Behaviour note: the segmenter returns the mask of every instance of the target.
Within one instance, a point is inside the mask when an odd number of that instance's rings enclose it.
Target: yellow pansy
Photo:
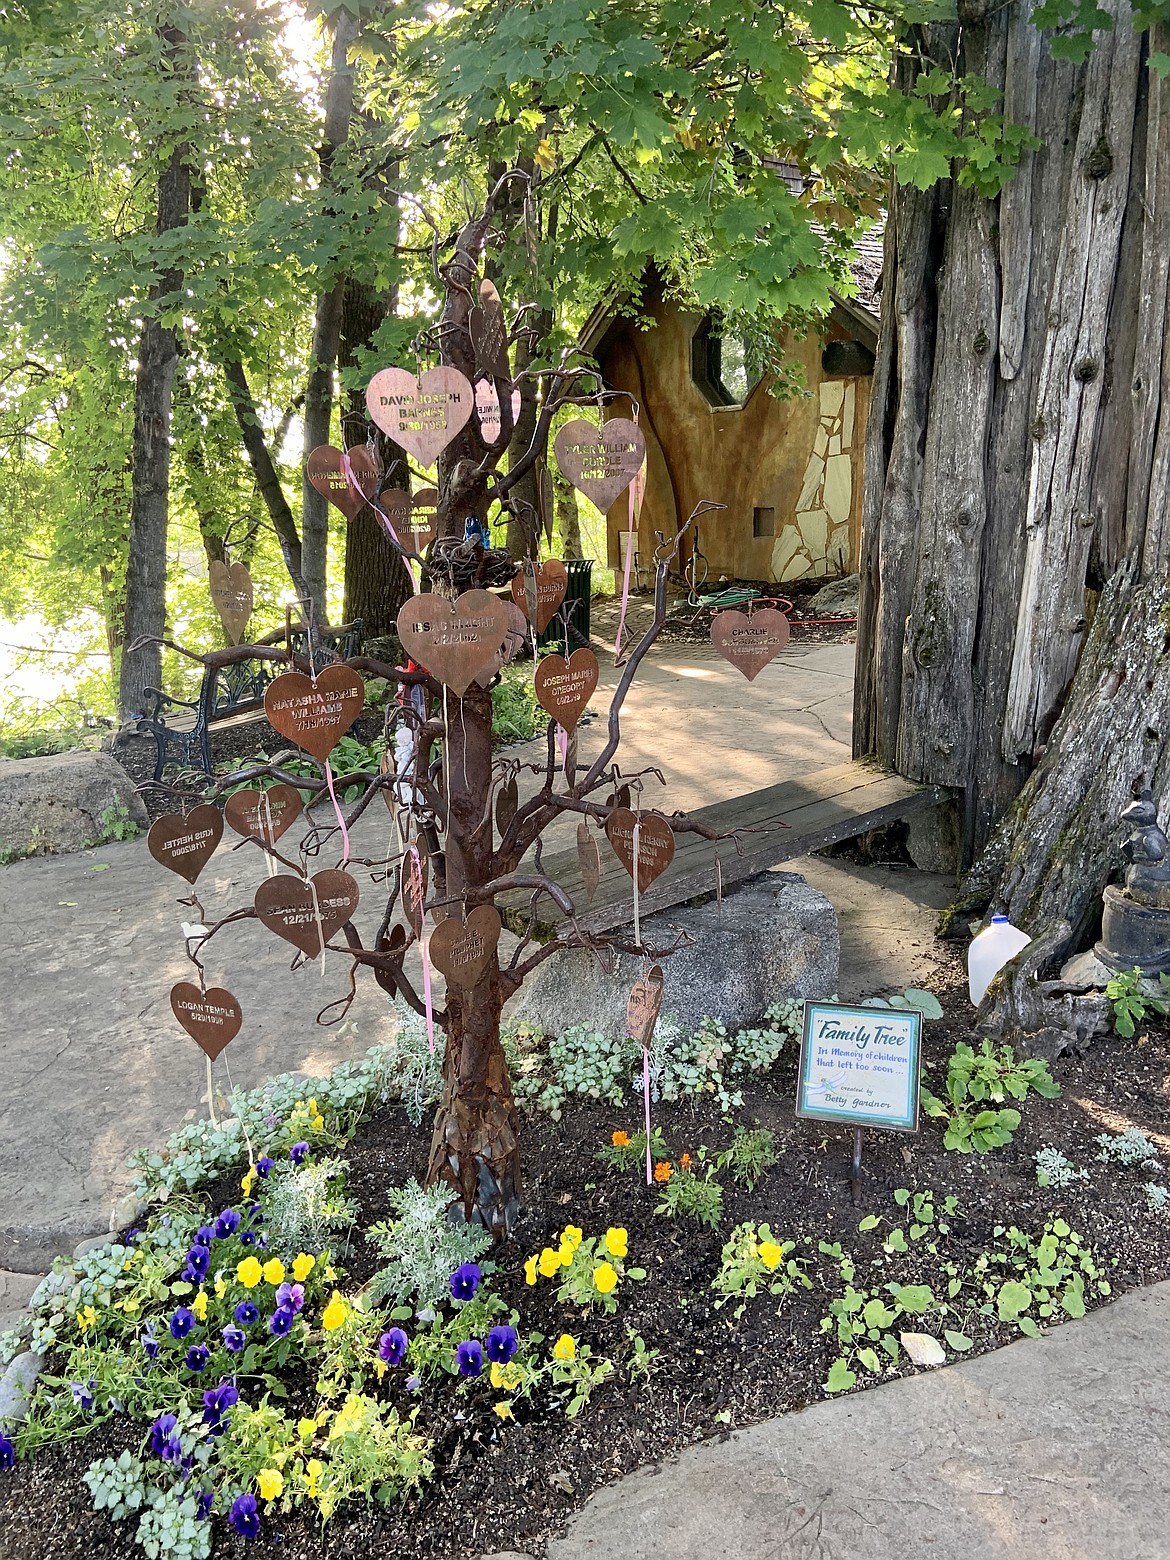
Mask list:
[[[323,1277],[326,1282],[331,1282],[335,1280],[336,1276],[335,1270],[331,1264],[327,1264],[324,1269]]]
[[[519,1368],[513,1364],[503,1364],[499,1362],[493,1362],[491,1366],[490,1379],[492,1387],[497,1390],[513,1391],[520,1385],[522,1377]]]
[[[257,1484],[259,1492],[262,1498],[269,1502],[278,1498],[283,1490],[283,1475],[275,1468],[266,1468],[259,1471],[257,1478]]]
[[[305,1282],[315,1265],[316,1259],[312,1254],[300,1253],[295,1258],[292,1265],[293,1280],[297,1282]]]
[[[310,1498],[319,1499],[319,1479],[324,1467],[322,1461],[314,1458],[307,1461],[305,1469],[306,1478],[305,1483],[306,1493]]]
[[[245,1196],[250,1196],[253,1190],[257,1177],[257,1173],[253,1165],[240,1181],[241,1189]]]
[[[97,1323],[96,1311],[92,1305],[87,1305],[79,1310],[76,1314],[77,1326],[83,1333]]]
[[[310,1097],[307,1102],[310,1115],[320,1115],[319,1107],[315,1098],[316,1097]]]
[[[607,1230],[605,1237],[605,1247],[610,1255],[619,1258],[625,1258],[628,1253],[628,1231],[623,1227],[612,1227]]]
[[[298,1423],[298,1432],[302,1438],[310,1440],[315,1436],[317,1427],[315,1418],[301,1418]]]
[[[562,1245],[569,1247],[574,1253],[581,1244],[583,1237],[582,1229],[571,1225],[565,1227],[560,1238]]]
[[[514,1415],[511,1407],[508,1403],[504,1402],[493,1405],[493,1412],[503,1421],[514,1419]]]
[[[322,1327],[327,1331],[333,1331],[344,1325],[348,1314],[345,1300],[338,1291],[334,1290],[331,1298],[322,1315]]]
[[[191,1308],[198,1321],[203,1322],[207,1319],[208,1296],[204,1290],[200,1289],[191,1304]]]
[[[214,1290],[217,1298],[222,1298],[226,1292],[226,1285],[222,1275],[217,1275],[214,1284]]]
[[[138,1312],[141,1308],[139,1300],[132,1296],[125,1299],[123,1303],[123,1309],[128,1316],[131,1316]]]
[[[247,1289],[252,1289],[260,1283],[263,1277],[263,1269],[256,1256],[249,1256],[241,1261],[237,1266],[236,1273],[237,1280]]]
[[[539,1273],[545,1277],[552,1277],[557,1273],[561,1265],[561,1260],[559,1252],[555,1251],[550,1247],[544,1247],[541,1252],[538,1261]]]
[[[768,1271],[773,1271],[779,1264],[783,1256],[783,1248],[774,1242],[764,1241],[759,1244],[758,1252],[761,1262]]]
[[[576,1355],[576,1340],[570,1335],[564,1332],[554,1344],[553,1351],[554,1358],[560,1361],[572,1361]]]
[[[557,1250],[557,1255],[560,1262],[566,1268],[572,1265],[575,1249],[562,1240]]]
[[[273,1286],[277,1286],[285,1281],[285,1269],[282,1261],[277,1258],[273,1258],[264,1263],[263,1270],[263,1276],[266,1282]]]
[[[595,1286],[601,1294],[609,1294],[616,1286],[618,1279],[617,1272],[609,1262],[602,1262],[593,1269],[593,1281]]]
[[[528,1285],[535,1285],[537,1281],[537,1270],[538,1260],[537,1256],[533,1255],[527,1259],[524,1265],[525,1278]]]

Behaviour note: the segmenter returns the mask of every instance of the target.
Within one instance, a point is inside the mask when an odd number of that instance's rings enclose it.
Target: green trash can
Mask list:
[[[590,643],[591,574],[593,559],[572,559],[564,561],[568,579],[564,605],[569,609],[569,651]],[[538,646],[542,649],[558,650],[564,653],[565,635],[559,616],[553,620],[538,638]]]

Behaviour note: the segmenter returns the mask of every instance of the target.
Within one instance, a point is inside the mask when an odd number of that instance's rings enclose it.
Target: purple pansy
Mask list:
[[[251,1494],[242,1494],[233,1501],[228,1518],[229,1524],[239,1536],[249,1539],[256,1537],[260,1530],[260,1519],[258,1514],[256,1497]]]
[[[406,1354],[409,1341],[405,1331],[396,1327],[383,1334],[379,1341],[379,1355],[382,1361],[391,1366],[397,1366],[401,1364]]]
[[[474,1263],[465,1263],[456,1269],[450,1280],[450,1291],[453,1298],[460,1301],[468,1301],[473,1298],[480,1283],[481,1274],[479,1266]]]
[[[309,1152],[309,1144],[305,1141],[300,1141],[291,1146],[289,1153],[292,1163],[298,1166],[303,1162]]]
[[[195,1317],[192,1311],[186,1307],[178,1307],[170,1319],[169,1328],[172,1337],[177,1341],[181,1340],[189,1334],[195,1323]]]
[[[269,1330],[272,1335],[278,1337],[284,1337],[290,1332],[294,1319],[294,1313],[291,1309],[281,1306],[276,1309],[269,1321]]]
[[[516,1354],[518,1347],[518,1338],[515,1329],[509,1325],[500,1325],[492,1328],[486,1338],[485,1351],[489,1360],[494,1363],[507,1364]]]
[[[202,1372],[208,1362],[210,1352],[207,1346],[200,1344],[195,1344],[188,1348],[185,1358],[187,1368],[194,1373]]]
[[[260,1314],[259,1309],[253,1302],[245,1300],[236,1305],[234,1315],[236,1322],[244,1328],[253,1325],[259,1320]]]
[[[477,1377],[482,1373],[483,1365],[483,1349],[480,1343],[475,1340],[459,1343],[456,1352],[458,1372],[463,1377]]]
[[[284,1282],[276,1289],[275,1298],[277,1306],[290,1309],[294,1315],[299,1313],[304,1304],[304,1290],[302,1284]]]
[[[240,1215],[234,1208],[226,1208],[219,1213],[212,1228],[213,1237],[220,1240],[228,1238],[238,1230],[240,1222]]]

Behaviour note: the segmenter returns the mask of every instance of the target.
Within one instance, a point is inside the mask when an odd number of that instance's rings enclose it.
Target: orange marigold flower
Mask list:
[[[668,1182],[673,1173],[672,1167],[669,1162],[660,1162],[655,1164],[653,1173],[655,1182],[663,1183]]]
[[[681,1155],[679,1164],[681,1170],[689,1170],[692,1160],[690,1154],[685,1152]]]
[[[620,1130],[615,1130],[612,1134],[612,1144],[616,1147],[625,1147],[630,1145],[630,1138],[627,1132]]]

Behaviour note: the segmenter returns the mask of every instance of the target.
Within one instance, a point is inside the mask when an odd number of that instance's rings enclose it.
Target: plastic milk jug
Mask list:
[[[1030,936],[1011,924],[1005,915],[995,914],[991,921],[971,942],[967,956],[970,1000],[977,1007],[996,973],[1031,941]]]

